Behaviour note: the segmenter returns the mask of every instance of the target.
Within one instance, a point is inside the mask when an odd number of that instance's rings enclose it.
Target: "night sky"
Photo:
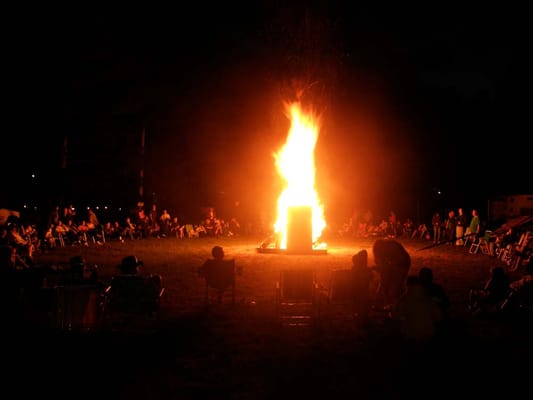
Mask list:
[[[283,145],[289,127],[282,102],[297,99],[323,116],[316,152],[318,192],[328,212],[341,219],[355,209],[397,210],[401,214],[427,213],[435,208],[484,207],[489,197],[532,192],[528,113],[530,77],[524,62],[527,55],[525,10],[516,9],[440,6],[373,10],[354,7],[350,2],[292,2],[248,2],[244,4],[217,6],[176,6],[112,10],[97,9],[35,10],[32,15],[14,10],[10,18],[5,100],[9,100],[5,117],[2,175],[6,186],[20,184],[22,189],[1,191],[4,204],[27,202],[104,202],[128,207],[139,201],[139,171],[144,168],[143,197],[184,214],[202,204],[225,208],[238,200],[250,210],[274,208],[280,185],[272,154]],[[143,128],[145,133],[144,154],[140,148]]]

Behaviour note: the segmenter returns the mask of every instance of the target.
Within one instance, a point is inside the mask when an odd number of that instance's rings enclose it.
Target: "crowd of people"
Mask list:
[[[444,288],[434,282],[433,271],[428,267],[421,268],[418,274],[411,274],[411,256],[398,239],[403,237],[430,240],[435,244],[465,245],[469,237],[479,237],[483,231],[483,224],[476,209],[472,210],[470,220],[460,207],[457,211],[451,209],[443,220],[438,212],[433,213],[430,230],[424,223],[415,228],[415,224],[408,218],[402,223],[395,213],[391,212],[388,219],[379,224],[379,235],[372,230],[371,218],[366,214],[342,229],[343,234],[361,235],[374,237],[372,251],[375,264],[370,268],[366,249],[354,254],[352,261],[355,315],[359,321],[367,321],[373,310],[386,310],[389,321],[395,321],[398,333],[417,340],[433,336],[446,320],[450,304]],[[61,213],[59,207],[55,207],[49,215],[46,231],[41,235],[34,225],[9,223],[1,227],[0,248],[4,305],[15,304],[21,293],[29,297],[38,296],[39,289],[47,286],[46,277],[50,277],[49,271],[45,274],[42,269],[31,268],[35,251],[46,251],[57,246],[100,244],[108,240],[134,240],[152,237],[162,238],[172,236],[180,239],[205,236],[213,237],[237,235],[241,233],[239,222],[234,218],[228,223],[216,216],[214,209],[210,209],[199,224],[183,224],[165,208],[160,211],[154,203],[148,213],[140,203],[135,213],[126,217],[123,223],[116,221],[101,222],[94,210],[88,209],[82,215],[76,213],[74,207],[65,207]],[[523,278],[512,283],[503,267],[494,268],[486,284],[472,289],[469,295],[469,310],[474,313],[494,312],[518,307],[527,308],[533,304],[531,299],[533,268],[530,256]],[[89,270],[84,259],[72,258],[66,271],[61,271],[61,284],[98,283],[97,268]],[[118,269],[121,275],[137,274],[141,263],[133,256],[128,256]],[[224,256],[224,251],[219,245],[213,248],[213,259],[218,260]],[[218,263],[208,260],[199,271],[205,277],[207,269]],[[511,240],[507,230],[499,239],[502,243]],[[216,289],[221,293],[227,288],[225,284]],[[161,287],[161,276],[155,276],[160,279],[156,286]],[[133,270],[124,269],[135,264]]]
[[[367,250],[361,250],[352,256],[353,296],[355,315],[363,327],[368,323],[370,314],[376,310],[385,311],[384,315],[394,333],[410,341],[423,342],[430,340],[445,332],[450,322],[450,301],[446,287],[435,281],[432,268],[422,267],[414,274],[411,269],[411,257],[399,241],[387,238],[375,240],[372,249],[375,265],[369,267]],[[525,315],[530,319],[533,311],[533,258],[529,258],[522,274],[513,280],[502,266],[491,268],[490,276],[483,285],[471,288],[467,303],[468,312],[473,316],[487,316],[492,319],[497,315]]]
[[[415,222],[409,215],[402,220],[395,211],[390,211],[388,216],[376,218],[370,210],[362,214],[355,213],[344,223],[336,233],[340,236],[362,237],[366,238],[372,237],[406,238],[432,240],[435,244],[444,241],[458,245],[463,245],[463,240],[467,237],[478,235],[482,233],[487,224],[481,220],[477,209],[472,209],[470,218],[465,213],[461,207],[456,210],[450,209],[444,214],[438,210],[433,213],[430,220]]]

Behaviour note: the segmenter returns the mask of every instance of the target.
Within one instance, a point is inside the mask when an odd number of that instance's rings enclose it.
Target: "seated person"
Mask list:
[[[428,267],[422,267],[419,271],[418,275],[420,283],[427,291],[431,298],[440,306],[443,313],[443,316],[447,316],[449,311],[450,306],[450,302],[444,287],[434,281],[433,270]]]
[[[1,245],[0,250],[0,294],[7,297],[2,299],[3,305],[12,304],[18,304],[18,300],[40,301],[39,296],[44,280],[44,268],[36,268],[33,264],[27,265],[18,253],[18,248],[14,245]]]
[[[510,288],[510,280],[508,275],[507,275],[502,267],[496,267],[491,269],[491,276],[482,289],[477,290],[475,289],[470,290],[469,297],[469,309],[474,312],[485,311],[498,307],[508,296]]]
[[[65,271],[64,269],[61,279],[61,283],[66,285],[93,284],[98,284],[98,269],[95,264],[92,268],[87,266],[85,258],[82,256],[72,256],[69,262],[69,265]]]
[[[507,301],[506,307],[509,307],[523,311],[533,312],[533,257],[530,258],[526,266],[524,275],[520,278],[510,283],[510,294]]]
[[[418,237],[421,239],[428,239],[429,233],[429,231],[426,224],[422,223],[416,228],[418,229],[413,230],[411,237],[413,238],[417,238]]]
[[[117,268],[122,275],[135,275],[139,274],[140,270],[140,266],[144,265],[142,261],[138,260],[137,256],[131,255],[123,258],[121,264],[118,265]]]
[[[206,260],[198,270],[198,275],[206,279],[210,287],[218,290],[218,301],[221,302],[223,292],[234,284],[234,264],[228,264],[223,262],[224,256],[224,249],[220,246],[213,246],[211,253],[214,258]],[[231,271],[227,268],[231,268]]]
[[[0,310],[2,311],[2,315],[6,315],[6,311],[11,316],[17,316],[17,307],[20,295],[20,285],[21,281],[20,272],[16,267],[16,248],[9,245],[0,245]]]
[[[116,267],[120,272],[120,274],[113,276],[111,283],[111,290],[119,284],[118,282],[124,282],[130,277],[142,277],[155,296],[159,296],[162,288],[162,279],[161,275],[155,274],[141,274],[140,267],[145,264],[134,255],[130,255],[123,258],[122,262]]]
[[[441,307],[432,299],[427,291],[421,284],[418,276],[414,275],[409,275],[406,280],[406,290],[393,306],[390,315],[391,319],[397,323],[400,335],[406,339],[418,342],[422,342],[432,339],[437,333],[443,317]]]
[[[406,280],[411,264],[411,258],[409,254],[400,242],[390,239],[377,239],[374,243],[372,248],[375,264],[374,270],[379,274],[379,286],[377,296],[378,306],[388,308],[394,304],[406,290]]]

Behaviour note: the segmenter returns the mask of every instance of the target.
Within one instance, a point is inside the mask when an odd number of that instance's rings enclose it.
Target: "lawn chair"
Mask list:
[[[533,247],[533,232],[529,231],[525,231],[521,236],[518,242],[511,247],[510,252],[507,263],[509,271],[513,272],[518,270],[520,266],[528,261],[531,256],[532,251]]]
[[[341,321],[348,320],[352,321],[354,320],[359,321],[366,320],[371,311],[373,299],[369,287],[362,286],[355,281],[353,269],[333,269],[330,274],[328,286],[324,288],[321,287],[320,307],[321,319],[326,318],[330,322],[337,320]],[[325,299],[325,306],[322,305]]]
[[[470,246],[469,251],[470,254],[475,254],[481,251],[481,253],[487,255],[491,255],[491,252],[489,246],[489,241],[491,240],[492,236],[492,232],[487,230],[484,234],[474,239]]]
[[[161,304],[161,299],[166,289],[161,286],[162,279],[160,275],[125,275],[115,275],[105,290],[105,294],[104,311],[107,322],[113,327],[123,328],[130,324],[149,322],[157,320]]]
[[[328,287],[326,289],[326,300],[328,305],[353,305],[354,299],[353,270],[349,269],[337,269],[331,271]]]
[[[236,280],[236,276],[237,272],[234,259],[223,259],[219,260],[215,259],[211,259],[206,262],[205,272],[202,275],[205,282],[205,292],[204,299],[206,304],[209,304],[213,302],[213,293],[215,293],[216,299],[216,303],[222,303],[225,295],[229,293],[231,297],[231,304],[235,304]]]
[[[186,224],[185,227],[185,233],[186,237],[190,239],[199,237],[199,233],[196,230],[193,224]]]
[[[103,308],[101,287],[97,285],[63,285],[54,287],[52,291],[52,307],[50,315],[51,316],[52,328],[63,331],[74,332],[89,332],[98,330],[101,326],[101,320]]]
[[[277,315],[282,325],[291,326],[307,326],[311,325],[318,315],[318,293],[319,289],[316,277],[316,272],[311,269],[304,269],[302,270],[284,270],[280,271],[279,279],[276,283],[275,305]]]

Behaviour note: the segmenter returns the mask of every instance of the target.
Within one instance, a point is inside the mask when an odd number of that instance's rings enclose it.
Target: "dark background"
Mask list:
[[[282,102],[297,99],[323,116],[316,152],[318,193],[331,218],[342,220],[354,209],[372,209],[383,215],[394,209],[402,216],[425,217],[434,210],[461,207],[483,209],[493,196],[531,193],[528,110],[529,100],[529,73],[525,64],[528,32],[524,10],[498,7],[458,6],[405,7],[388,5],[376,10],[338,2],[259,2],[140,7],[59,9],[7,10],[6,19],[5,120],[2,159],[2,205],[36,204],[40,207],[60,203],[133,207],[140,199],[188,216],[207,204],[228,211],[237,200],[247,212],[272,211],[281,189],[272,154],[284,144],[289,126]],[[145,145],[140,144],[144,129]]]

